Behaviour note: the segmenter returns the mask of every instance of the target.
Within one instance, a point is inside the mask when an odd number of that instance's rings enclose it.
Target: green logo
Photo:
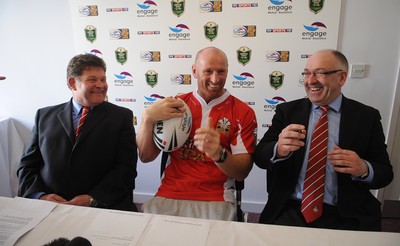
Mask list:
[[[96,40],[97,34],[97,30],[94,26],[90,25],[89,25],[87,26],[86,26],[84,30],[86,39],[90,42],[92,43]]]
[[[217,37],[218,33],[218,25],[214,22],[207,22],[204,26],[204,31],[206,38],[212,41]]]
[[[146,72],[145,77],[146,79],[146,83],[152,87],[154,87],[158,82],[158,73],[153,70],[150,70]]]
[[[185,0],[172,0],[171,3],[172,10],[173,14],[177,15],[179,17],[182,15],[185,9]]]
[[[278,71],[273,71],[269,76],[270,85],[276,90],[280,87],[282,86],[284,78],[284,74],[282,72]]]
[[[320,12],[322,9],[324,5],[324,0],[309,0],[309,6],[310,10],[316,14]]]
[[[126,63],[127,59],[127,50],[124,48],[120,47],[116,49],[115,53],[117,62],[121,63],[121,65],[124,65]]]
[[[238,62],[242,64],[244,66],[250,61],[252,50],[249,48],[245,46],[241,46],[237,51],[237,56]]]

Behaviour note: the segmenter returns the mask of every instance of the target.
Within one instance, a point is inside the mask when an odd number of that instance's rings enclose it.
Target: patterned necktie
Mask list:
[[[304,182],[304,186],[302,198],[301,212],[302,212],[307,223],[311,223],[317,219],[322,215],[325,180],[325,172],[327,155],[328,133],[328,122],[327,111],[331,107],[327,106],[320,107],[322,112],[321,116],[316,125],[313,133],[309,151],[308,163]]]
[[[84,106],[82,109],[82,111],[79,121],[78,125],[75,131],[75,139],[77,139],[83,125],[87,117],[88,112],[90,111],[90,107]]]

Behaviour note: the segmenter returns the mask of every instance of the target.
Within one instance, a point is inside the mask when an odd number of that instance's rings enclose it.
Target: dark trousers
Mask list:
[[[337,207],[332,205],[324,204],[323,208],[323,212],[322,216],[313,222],[309,223],[306,222],[301,211],[301,202],[296,200],[289,199],[282,211],[272,223],[278,225],[296,226],[305,227],[322,228],[331,229],[354,230],[358,230],[359,224],[357,220],[353,218],[343,218],[338,212]]]

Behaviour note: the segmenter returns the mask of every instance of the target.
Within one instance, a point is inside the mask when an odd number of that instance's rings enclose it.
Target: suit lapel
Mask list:
[[[354,129],[358,129],[359,128],[363,126],[359,124],[358,119],[360,118],[356,115],[360,112],[356,112],[358,111],[352,109],[352,105],[350,101],[346,98],[343,95],[343,98],[341,108],[341,115],[339,131],[339,147],[346,149],[351,145],[354,139]]]
[[[60,122],[69,138],[72,144],[73,143],[75,142],[74,129],[72,121],[72,101],[69,101],[71,102],[65,104],[65,105],[60,111],[57,116]]]
[[[296,120],[298,120],[297,124],[301,124],[304,125],[306,130],[308,129],[310,112],[311,110],[311,103],[309,99],[305,99],[298,105],[300,106],[297,111],[296,116]],[[299,155],[296,155],[296,161],[298,169],[299,173],[302,166],[304,158],[306,147],[302,147],[299,151]],[[305,144],[306,144],[306,140],[304,139]]]

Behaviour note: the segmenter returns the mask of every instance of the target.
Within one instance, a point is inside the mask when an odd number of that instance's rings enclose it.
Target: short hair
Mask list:
[[[339,51],[335,50],[332,50],[332,53],[337,60],[338,60],[340,65],[343,66],[343,67],[347,73],[348,69],[349,65],[348,66],[348,61],[344,54]]]
[[[104,70],[105,73],[106,71],[106,65],[103,59],[91,54],[81,54],[74,56],[69,62],[67,68],[67,79],[71,77],[77,78],[78,77],[82,75],[83,71],[91,67],[100,68]]]

